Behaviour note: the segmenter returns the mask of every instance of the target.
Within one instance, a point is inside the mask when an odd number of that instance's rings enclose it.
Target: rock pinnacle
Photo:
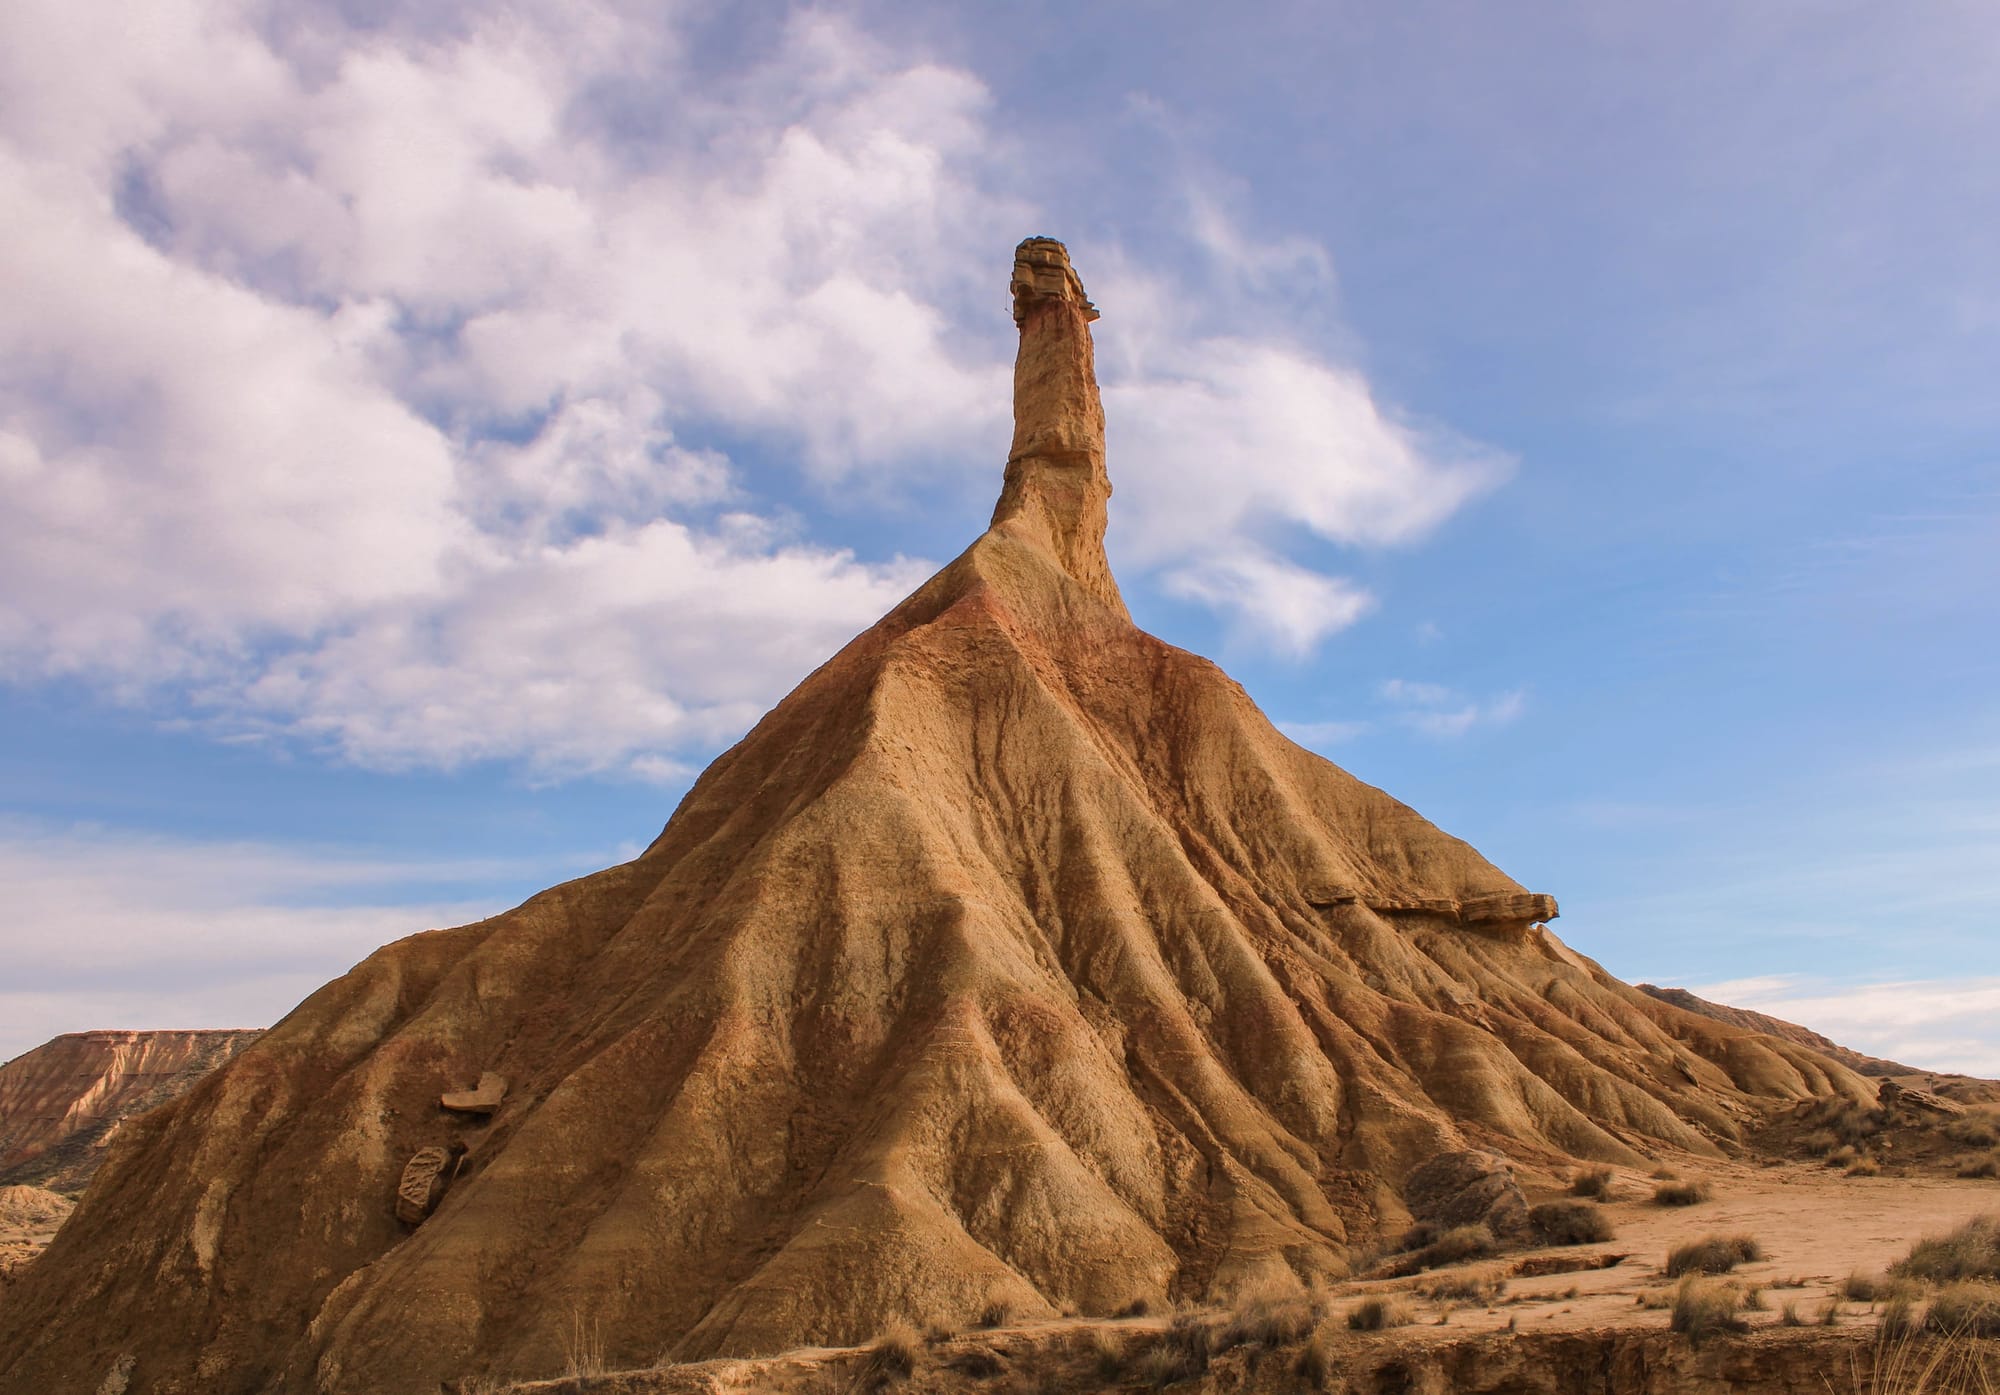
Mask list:
[[[1127,613],[1103,550],[1111,486],[1105,464],[1104,415],[1095,378],[1090,323],[1098,317],[1060,241],[1033,236],[1018,245],[1010,286],[1020,337],[1014,380],[1015,433],[992,526],[1032,539],[1051,553],[1080,585],[1123,617]]]

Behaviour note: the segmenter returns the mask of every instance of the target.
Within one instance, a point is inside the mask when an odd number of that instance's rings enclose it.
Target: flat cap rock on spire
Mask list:
[[[1111,486],[1105,463],[1104,416],[1095,376],[1090,322],[1099,317],[1059,240],[1035,236],[1018,244],[1010,287],[1020,338],[1014,381],[1015,433],[992,526],[1045,546],[1082,587],[1121,616],[1129,617],[1105,556],[1104,543]]]

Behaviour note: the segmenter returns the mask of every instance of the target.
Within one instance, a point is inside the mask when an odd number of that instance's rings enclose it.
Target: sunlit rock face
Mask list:
[[[1134,628],[1103,557],[1107,475],[1085,296],[1061,244],[1031,238],[1014,266],[1017,430],[992,528],[814,673],[703,774],[644,854],[482,922],[394,942],[315,994],[260,1041],[170,1106],[126,1126],[86,1200],[0,1312],[0,1389],[91,1390],[123,1361],[146,1392],[434,1392],[442,1380],[556,1374],[584,1323],[609,1366],[862,1340],[896,1322],[964,1327],[996,1303],[1023,1317],[1107,1313],[1339,1271],[1352,1249],[1409,1223],[1403,1179],[1439,1153],[1476,1147],[1544,1165],[1726,1147],[1762,1099],[1873,1090],[1816,1051],[1681,1011],[1623,986],[1545,931],[1555,907],[1396,800],[1285,739],[1217,666]]]

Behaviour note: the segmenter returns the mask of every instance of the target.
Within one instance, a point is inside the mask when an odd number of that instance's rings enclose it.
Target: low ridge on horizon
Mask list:
[[[1483,1146],[1537,1167],[1727,1153],[1774,1102],[1829,1094],[1873,1101],[1875,1086],[1820,1050],[1681,1009],[1620,982],[1546,929],[1557,907],[1400,802],[1285,738],[1219,667],[1134,626],[1102,548],[1112,491],[1089,325],[1098,317],[1061,242],[1031,237],[1014,254],[1015,430],[991,526],[959,556],[815,671],[701,775],[645,852],[482,922],[399,939],[333,981],[184,1096],[121,1129],[80,1207],[0,1308],[0,1388],[90,1391],[116,1368],[147,1392],[425,1392],[447,1379],[557,1374],[581,1312],[615,1365],[862,1341],[894,1323],[964,1327],[997,1304],[1025,1317],[1116,1312],[1343,1274],[1352,1254],[1409,1224],[1403,1179],[1440,1152]]]

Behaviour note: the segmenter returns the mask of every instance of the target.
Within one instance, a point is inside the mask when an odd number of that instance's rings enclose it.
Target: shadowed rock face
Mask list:
[[[1102,438],[1080,282],[1033,242],[1021,307],[1020,428],[993,528],[807,679],[704,774],[637,860],[555,888],[492,920],[395,942],[320,991],[222,1072],[126,1131],[93,1192],[0,1316],[0,1389],[89,1390],[125,1354],[148,1392],[434,1391],[441,1377],[554,1373],[581,1321],[613,1365],[863,1339],[895,1320],[963,1326],[996,1301],[1030,1317],[1071,1305],[1088,1314],[1340,1266],[1348,1246],[1408,1223],[1399,1182],[1438,1151],[1484,1145],[1524,1161],[1636,1160],[1657,1144],[1714,1153],[1766,1098],[1873,1090],[1816,1052],[1688,1014],[1631,991],[1536,925],[1554,908],[1408,808],[1283,738],[1220,669],[1133,628],[1104,564]],[[425,1147],[457,1157],[436,1208],[411,1228],[394,1211],[406,1164]],[[441,1109],[440,1098],[491,1071],[509,1083],[490,1117]]]

